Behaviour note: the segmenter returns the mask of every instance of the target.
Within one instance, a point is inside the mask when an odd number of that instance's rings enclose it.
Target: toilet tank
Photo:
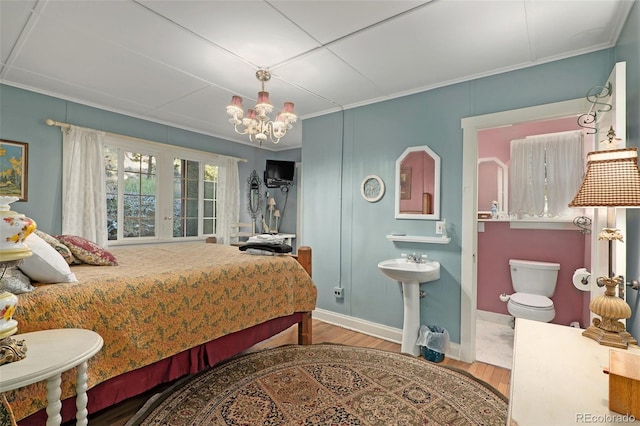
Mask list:
[[[521,292],[541,295],[548,297],[552,297],[555,291],[557,281],[557,277],[560,266],[558,263],[553,263],[525,260],[511,259],[509,262],[511,273],[512,284],[515,292]]]

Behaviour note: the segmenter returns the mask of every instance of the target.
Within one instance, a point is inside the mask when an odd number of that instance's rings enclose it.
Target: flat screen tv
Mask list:
[[[266,165],[264,181],[267,187],[279,187],[291,184],[294,180],[295,162],[291,161],[273,160],[266,160]]]

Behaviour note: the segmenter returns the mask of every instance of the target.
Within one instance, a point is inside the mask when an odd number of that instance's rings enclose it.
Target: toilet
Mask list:
[[[511,259],[509,263],[511,272],[511,280],[515,293],[508,295],[504,294],[500,295],[500,300],[507,302],[507,308],[510,314],[516,318],[523,318],[543,322],[549,322],[555,318],[555,310],[553,302],[550,298],[554,294],[560,265],[556,263]]]

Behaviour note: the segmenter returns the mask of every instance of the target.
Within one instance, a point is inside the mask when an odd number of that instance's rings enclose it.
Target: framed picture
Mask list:
[[[371,202],[376,202],[380,200],[383,196],[385,191],[385,186],[383,180],[379,176],[375,175],[367,175],[363,180],[361,184],[361,194],[366,201]]]
[[[5,196],[17,196],[20,201],[27,201],[28,156],[28,144],[24,143],[0,139],[0,195]]]
[[[400,173],[400,200],[406,200],[411,199],[411,189],[412,171],[411,167],[402,167]]]

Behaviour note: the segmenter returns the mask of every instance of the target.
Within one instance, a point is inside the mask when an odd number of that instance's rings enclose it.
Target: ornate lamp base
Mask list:
[[[10,337],[7,337],[0,340],[0,365],[17,361],[21,360],[26,358],[27,347],[24,340],[16,340]]]
[[[597,282],[599,286],[605,286],[606,288],[604,293],[592,299],[589,307],[592,312],[602,318],[594,318],[590,327],[581,334],[584,336],[593,339],[602,345],[620,348],[627,349],[629,344],[637,344],[637,340],[626,331],[624,323],[619,320],[631,318],[631,309],[627,303],[621,298],[616,295],[616,288],[620,285],[624,285],[621,276],[614,277],[598,277]],[[609,230],[605,228],[604,232]]]
[[[620,322],[616,320],[618,331],[610,331],[600,327],[604,324],[597,318],[593,320],[593,325],[589,326],[582,334],[584,336],[592,339],[602,345],[607,346],[627,349],[629,344],[638,344],[637,340],[629,333],[625,330],[624,325]]]

